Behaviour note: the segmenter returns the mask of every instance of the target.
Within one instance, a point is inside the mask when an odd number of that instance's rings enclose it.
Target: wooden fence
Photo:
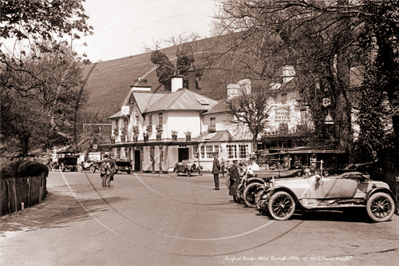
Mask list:
[[[47,193],[46,186],[46,180],[47,176],[44,172],[42,175],[38,176],[27,177],[17,178],[8,178],[0,180],[0,191],[1,189],[0,198],[0,212],[1,216],[14,212],[16,212],[22,209],[22,204],[24,208],[32,206],[39,203],[45,199]]]

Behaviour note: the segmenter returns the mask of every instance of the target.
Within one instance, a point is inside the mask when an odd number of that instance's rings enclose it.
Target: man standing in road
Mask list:
[[[240,182],[240,178],[237,166],[237,160],[234,160],[229,172],[230,179],[229,194],[230,196],[234,196],[233,197],[234,202],[238,202],[236,191]]]
[[[215,186],[214,190],[219,190],[219,178],[220,166],[219,161],[217,157],[218,154],[215,151],[214,156],[214,157],[212,169],[212,173],[214,176],[214,180]]]
[[[104,156],[104,160],[101,164],[101,172],[100,176],[102,180],[102,186],[105,187],[110,187],[111,171],[111,164],[107,154]]]

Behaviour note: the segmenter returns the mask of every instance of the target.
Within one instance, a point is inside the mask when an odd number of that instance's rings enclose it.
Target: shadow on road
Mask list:
[[[44,228],[48,229],[53,228],[59,228],[66,227],[71,223],[88,219],[92,219],[88,211],[91,213],[107,211],[107,203],[114,203],[123,201],[125,199],[121,197],[113,197],[94,199],[80,199],[80,204],[75,197],[67,195],[61,195],[49,193],[47,196],[45,201],[28,209],[0,217],[0,237],[5,237],[7,232],[28,231],[32,231]]]

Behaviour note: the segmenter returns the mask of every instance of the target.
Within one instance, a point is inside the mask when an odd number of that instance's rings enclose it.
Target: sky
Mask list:
[[[79,40],[73,40],[73,49],[80,54],[86,53],[89,59],[93,62],[110,60],[144,53],[144,46],[153,46],[154,41],[167,39],[173,36],[178,36],[182,34],[188,35],[192,33],[198,33],[202,38],[210,37],[211,22],[217,10],[217,5],[211,0],[98,0],[87,0],[83,4],[87,14],[90,18],[87,23],[94,27],[94,34]],[[87,43],[86,48],[82,43]]]

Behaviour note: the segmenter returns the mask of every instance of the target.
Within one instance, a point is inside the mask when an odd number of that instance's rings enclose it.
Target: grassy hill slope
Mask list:
[[[88,105],[88,112],[91,114],[97,114],[100,118],[106,118],[119,111],[122,103],[130,90],[130,86],[134,85],[135,81],[140,77],[147,79],[147,85],[152,86],[152,92],[163,89],[158,82],[155,69],[156,67],[150,60],[150,53],[145,53],[128,57],[112,60],[100,62],[96,65],[89,78],[85,87],[85,92],[89,94],[90,99]],[[215,99],[220,99],[226,97],[226,88],[227,84],[218,84],[218,81],[209,79],[206,71],[200,82],[201,90],[196,92]],[[208,38],[197,41],[193,44],[197,53],[197,62],[201,61],[201,51],[207,51],[211,50],[215,42],[220,41],[220,38]],[[162,50],[170,59],[175,57],[176,51],[176,47],[170,47]],[[94,65],[89,65],[84,68],[85,76]],[[176,60],[170,60],[175,64]],[[238,82],[236,80],[231,82]]]

